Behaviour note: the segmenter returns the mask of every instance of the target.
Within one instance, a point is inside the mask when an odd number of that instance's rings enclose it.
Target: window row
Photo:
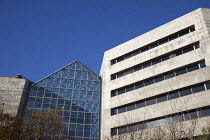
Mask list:
[[[190,120],[203,117],[210,116],[210,107],[198,110],[193,110],[185,112],[181,112],[178,114],[171,115],[170,117],[160,118],[154,120],[148,121],[150,120],[146,120],[146,121],[133,124],[129,124],[125,126],[123,126],[116,128],[112,128],[111,130],[111,134],[112,136],[117,135],[133,132],[156,127],[167,125],[173,123],[175,123]]]
[[[122,87],[118,89],[114,90],[111,91],[111,97],[119,95],[136,89],[142,88],[142,87],[150,85],[158,82],[172,78],[189,72],[205,67],[206,67],[206,65],[204,61],[200,61],[202,62],[198,62],[189,66],[187,66],[168,72],[164,73],[158,76],[155,76],[147,80],[145,80],[132,84],[128,86]]]
[[[192,26],[191,26],[182,30],[179,31],[173,34],[158,40],[154,42],[140,48],[128,53],[124,55],[111,60],[111,65],[118,63],[124,60],[134,56],[138,54],[142,53],[158,46],[168,42],[175,39],[187,34],[191,32],[195,31],[195,29],[194,25]]]
[[[156,64],[167,60],[175,57],[186,53],[194,50],[200,47],[199,44],[200,43],[196,43],[189,45],[184,47],[184,48],[177,50],[162,56],[156,58],[152,60],[148,61],[144,63],[142,63],[132,67],[132,68],[127,69],[117,73],[111,75],[111,80],[113,80],[121,77],[126,75],[140,70]]]
[[[161,95],[147,99],[142,100],[137,102],[132,103],[119,107],[111,109],[111,115],[114,115],[129,111],[140,108],[151,105],[162,102],[173,99],[185,96],[191,94],[199,92],[206,90],[210,90],[210,82],[206,82],[205,84],[195,85],[194,85],[189,88],[181,89],[174,91],[170,91],[172,92],[165,93]]]

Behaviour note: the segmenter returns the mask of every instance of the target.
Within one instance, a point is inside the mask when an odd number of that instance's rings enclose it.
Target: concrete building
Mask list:
[[[100,76],[102,77],[101,124],[101,139],[108,137],[129,133],[135,131],[146,130],[155,128],[159,126],[165,126],[178,121],[174,116],[178,116],[180,120],[187,123],[196,118],[199,120],[196,129],[196,136],[201,128],[207,124],[207,120],[210,115],[210,42],[210,9],[200,8],[187,14],[148,32],[109,50],[104,53]]]
[[[0,104],[3,106],[0,106],[4,109],[5,113],[9,113],[13,115],[22,115],[24,110],[24,106],[26,102],[27,93],[32,82],[26,79],[15,77],[0,77]]]

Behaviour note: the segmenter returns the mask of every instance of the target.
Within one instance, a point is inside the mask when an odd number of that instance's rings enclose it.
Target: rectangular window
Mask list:
[[[174,99],[179,97],[179,93],[178,92],[174,92],[169,94],[169,99]]]
[[[193,46],[183,49],[183,53],[186,53],[191,51],[194,50]]]
[[[169,59],[169,55],[164,56],[162,57],[162,61],[165,61]]]
[[[198,117],[197,114],[196,110],[195,112],[192,112],[184,114],[185,120],[185,121],[188,120],[194,119]]]
[[[121,89],[118,90],[118,95],[125,93],[125,88]]]
[[[143,64],[143,68],[145,68],[151,66],[151,62],[150,62]]]
[[[134,52],[133,55],[133,56],[137,55],[141,53],[140,50],[138,50]]]
[[[116,59],[112,60],[111,61],[111,65],[116,64]]]
[[[141,101],[143,102],[136,103],[136,108],[140,108],[145,107],[145,101]]]
[[[138,125],[131,125],[133,126],[128,126],[128,134],[129,132],[133,132],[137,131]]]
[[[126,55],[124,59],[127,59],[133,56],[132,52],[131,54]]]
[[[198,65],[200,65],[200,68],[206,67],[206,66],[205,62],[202,62]]]
[[[156,98],[148,100],[146,102],[147,107],[148,106],[154,104],[156,104]]]
[[[193,93],[204,91],[205,89],[204,85],[200,85],[200,86],[193,87],[192,90]]]
[[[164,39],[159,41],[159,45],[161,45],[168,42],[168,38],[166,38]]]
[[[119,78],[123,76],[124,76],[124,72],[117,74],[117,78]]]
[[[178,34],[174,34],[176,35],[173,35],[169,37],[169,41],[173,40],[177,38],[178,38]]]
[[[180,50],[176,52],[176,56],[178,56],[182,54],[183,53],[182,50]]]
[[[118,131],[118,135],[122,134],[127,133],[127,127],[122,127],[124,128],[119,128]]]
[[[159,43],[155,43],[150,45],[150,49],[154,48],[159,45],[157,44]]]
[[[189,29],[186,30],[179,33],[179,37],[180,37],[189,33]]]
[[[153,80],[154,79],[151,79],[144,82],[145,87],[146,86],[147,86],[154,83]]]
[[[118,108],[118,114],[121,113],[126,112],[126,106]]]
[[[128,92],[134,90],[134,86],[129,86],[131,87],[126,87],[126,92]]]
[[[141,49],[141,53],[146,51],[149,50],[149,46],[146,47]]]
[[[189,72],[199,69],[199,67],[197,63],[196,65],[190,66],[187,68],[188,73]]]
[[[163,96],[157,97],[157,103],[158,103],[162,102],[167,101],[167,95],[165,95]]]
[[[206,83],[206,87],[209,91],[210,87],[210,83]]]
[[[176,77],[177,76],[181,75],[187,72],[185,67],[184,69],[183,67],[183,69],[181,69],[175,72],[176,73]]]
[[[133,69],[132,69],[125,71],[125,72],[124,76],[125,75],[129,74],[133,72]]]
[[[135,108],[135,104],[131,104],[133,105],[128,105],[127,107],[127,111],[134,110]]]
[[[172,73],[169,73],[165,75],[164,74],[165,79],[169,79],[170,78],[175,77],[175,73],[174,72],[170,72]]]
[[[135,71],[141,70],[142,69],[142,65],[135,67],[134,70]]]
[[[117,59],[117,63],[118,63],[124,60],[124,57],[119,58]]]
[[[115,128],[116,129],[112,129],[111,132],[111,136],[117,135],[117,129]]]
[[[139,124],[138,125],[138,130],[143,130],[148,128],[147,122]]]
[[[111,76],[111,80],[112,80],[116,79],[116,75],[115,74]]]
[[[185,90],[181,90],[179,91],[180,95],[180,97],[185,96],[191,94],[192,94],[191,89],[187,89]]]
[[[161,76],[154,78],[154,82],[156,83],[164,80],[164,76],[161,75]]]
[[[145,86],[144,85],[143,83],[137,83],[139,84],[135,84],[135,89],[137,89]]]
[[[117,92],[115,91],[111,91],[111,97],[118,95],[117,94]]]
[[[161,58],[157,58],[159,59],[156,59],[152,61],[152,65],[154,65],[161,62]]]
[[[117,109],[111,109],[111,115],[113,115],[117,114]]]
[[[201,112],[201,116],[203,117],[210,116],[210,108],[206,109],[203,109]]]

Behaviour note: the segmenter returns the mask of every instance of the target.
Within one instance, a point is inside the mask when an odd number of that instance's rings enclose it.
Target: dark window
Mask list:
[[[143,83],[137,83],[139,84],[135,84],[135,89],[137,89],[145,86],[144,85]]]
[[[145,106],[145,101],[141,101],[143,102],[136,103],[136,108],[146,107]]]
[[[120,62],[124,60],[124,57],[120,57],[122,58],[118,58],[117,61],[118,62]]]
[[[183,53],[182,50],[180,50],[176,52],[176,56],[178,56],[182,54]]]
[[[179,33],[179,37],[180,37],[189,33],[189,29],[186,30]]]
[[[176,73],[173,72],[169,73],[163,76],[165,76],[165,79],[167,79],[171,78],[175,76],[175,74]]]
[[[204,85],[200,85],[200,86],[193,87],[192,90],[193,93],[204,91],[205,89]]]
[[[154,83],[153,80],[154,79],[151,79],[144,82],[145,87],[146,86],[147,86]]]
[[[133,105],[128,105],[127,107],[127,111],[134,110],[135,108],[135,104],[131,104]]]
[[[159,59],[156,59],[152,61],[152,65],[154,65],[161,62],[161,58],[157,58]]]
[[[183,53],[186,53],[195,49],[193,47],[192,45],[191,47],[183,49]]]
[[[191,94],[192,94],[191,89],[187,89],[179,91],[180,95],[180,97],[185,96]]]
[[[159,43],[155,43],[150,45],[150,49],[154,48],[159,45],[157,44]]]
[[[194,45],[195,49],[198,49],[200,47],[199,44],[195,44],[197,45]]]
[[[151,62],[150,62],[143,64],[143,68],[145,68],[151,66]]]
[[[179,97],[179,93],[178,92],[174,92],[169,94],[169,99],[179,98],[177,97]]]
[[[125,75],[129,74],[133,72],[133,69],[125,71],[125,74],[123,75]]]
[[[119,128],[118,131],[118,135],[122,134],[127,133],[127,127],[123,127],[125,128]]]
[[[121,89],[118,90],[118,95],[125,93],[125,88]]]
[[[146,47],[141,49],[141,53],[146,51],[149,50],[149,46]]]
[[[127,59],[133,56],[133,54],[130,54],[126,55],[124,59]]]
[[[137,52],[136,50],[133,54],[133,56],[137,55],[141,53],[139,49]]]
[[[198,64],[191,66],[187,68],[188,73],[189,72],[199,69],[199,68]]]
[[[180,122],[184,121],[183,115],[181,114],[179,115],[178,115],[171,117],[172,123]]]
[[[176,57],[176,53],[172,53],[169,57],[170,58]]]
[[[112,129],[111,132],[111,136],[117,135],[117,129],[115,128],[116,129]]]
[[[148,106],[156,103],[156,98],[148,100],[146,102],[147,107]]]
[[[111,80],[112,80],[116,79],[116,75],[115,74],[111,76]]]
[[[147,122],[139,124],[138,125],[138,130],[140,130],[147,129],[148,128],[147,123]]]
[[[168,42],[168,38],[166,38],[164,39],[159,41],[159,45],[164,44],[164,43]]]
[[[126,112],[126,106],[119,108],[118,109],[118,114],[121,113]]]
[[[130,125],[132,126],[128,126],[128,134],[129,132],[133,132],[137,131],[138,125]]]
[[[164,80],[164,76],[161,75],[161,76],[154,78],[154,82],[156,83]]]
[[[117,114],[117,109],[111,109],[111,115],[113,115]]]
[[[190,32],[196,31],[195,30],[195,28],[193,26],[191,29],[190,27]]]
[[[184,115],[185,121],[192,119],[198,118],[197,117],[197,112],[191,112],[189,113],[185,113]]]
[[[167,95],[165,95],[163,96],[157,97],[157,103],[167,101]]]
[[[200,64],[200,68],[206,67],[206,66],[205,62],[201,62]]]
[[[117,78],[119,78],[123,76],[124,76],[124,72],[120,73],[118,73],[117,76]]]
[[[134,70],[135,71],[141,70],[142,69],[142,65],[135,67]]]
[[[169,41],[174,40],[174,39],[178,38],[178,34],[176,34],[174,35],[169,37]]]
[[[175,72],[176,73],[176,77],[177,76],[181,75],[187,72],[185,67],[184,69],[183,67],[183,69],[181,69]]]
[[[116,91],[111,91],[111,97],[112,97],[117,95]]]
[[[169,55],[164,56],[162,57],[162,61],[165,61],[169,59]]]
[[[206,83],[206,88],[209,89],[210,89],[210,83]]]
[[[134,90],[134,86],[129,86],[131,87],[126,87],[126,92],[128,92]]]
[[[203,117],[210,116],[210,108],[206,109],[203,109],[201,112],[201,116]]]
[[[111,65],[116,64],[116,59],[112,60],[111,61]]]

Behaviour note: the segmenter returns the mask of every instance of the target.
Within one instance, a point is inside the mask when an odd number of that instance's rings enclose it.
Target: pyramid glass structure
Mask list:
[[[55,105],[62,108],[62,120],[65,125],[65,133],[71,136],[75,139],[82,140],[97,140],[99,136],[99,118],[100,96],[100,84],[101,82],[98,76],[96,75],[90,70],[85,66],[78,61],[75,61],[48,76],[33,84],[31,88],[26,106],[26,110],[30,110],[30,112],[37,111],[46,111],[55,107]]]

